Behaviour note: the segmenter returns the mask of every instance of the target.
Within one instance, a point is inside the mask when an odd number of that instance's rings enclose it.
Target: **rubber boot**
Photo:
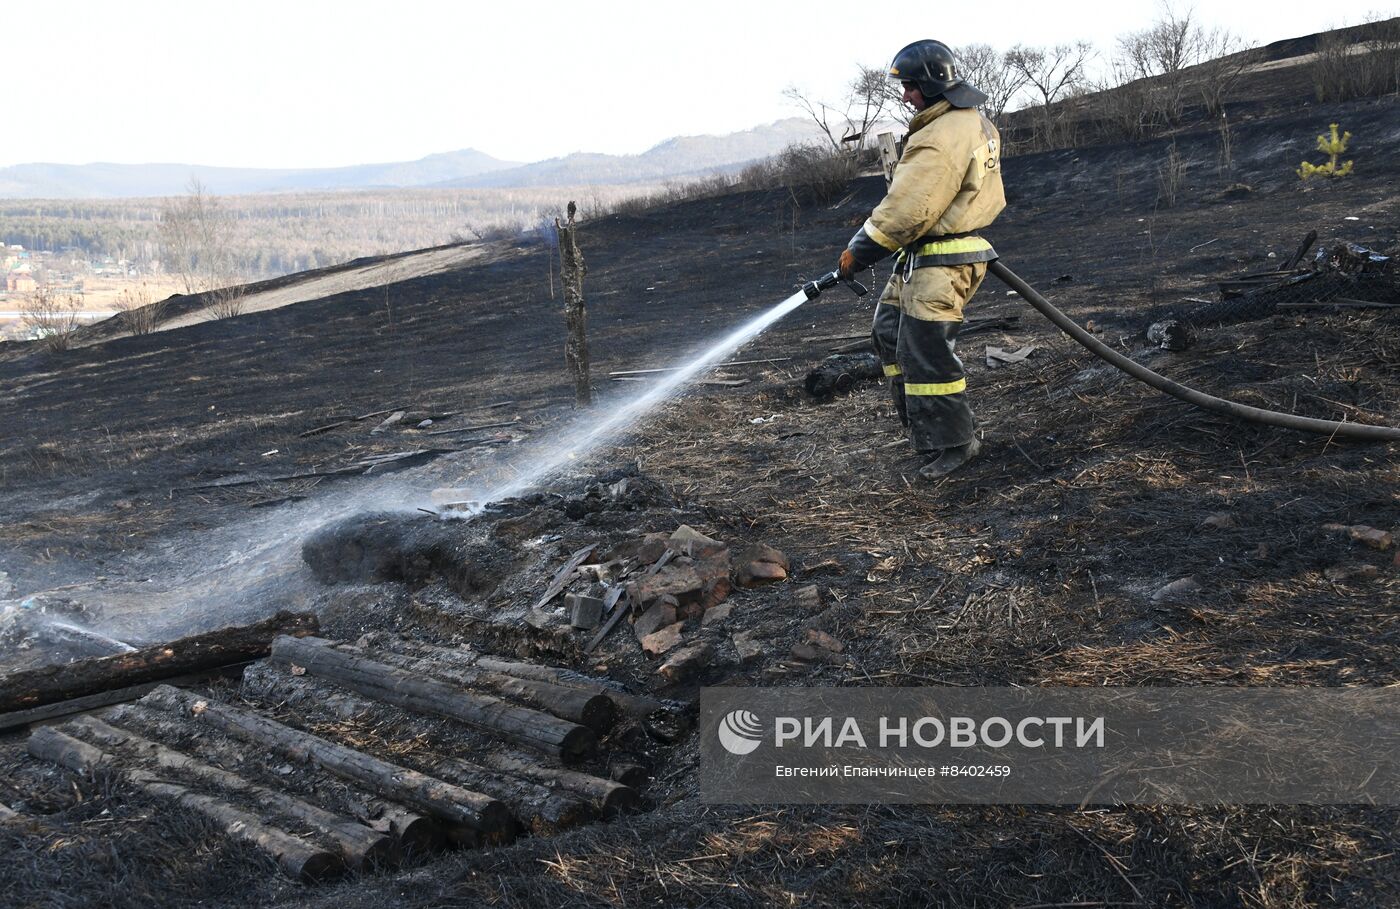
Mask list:
[[[919,472],[920,478],[927,481],[933,481],[943,478],[957,470],[976,457],[980,450],[980,444],[974,436],[971,442],[965,445],[945,449],[938,457],[922,468]]]

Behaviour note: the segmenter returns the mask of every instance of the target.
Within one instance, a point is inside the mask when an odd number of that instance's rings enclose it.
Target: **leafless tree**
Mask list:
[[[197,178],[191,177],[186,195],[165,200],[161,210],[160,231],[166,267],[179,277],[188,295],[211,289],[218,276],[229,272],[231,222],[217,201]]]
[[[1086,66],[1093,55],[1092,46],[1085,41],[1073,45],[1063,44],[1048,49],[1018,45],[1007,52],[1005,59],[1006,65],[1024,78],[1026,84],[1040,99],[1040,125],[1041,137],[1045,147],[1054,147],[1061,130],[1051,106],[1066,97],[1086,80]]]
[[[883,68],[860,66],[848,86],[846,96],[837,104],[830,104],[810,97],[795,86],[790,86],[781,94],[799,107],[816,123],[832,147],[834,151],[856,153],[864,146],[870,129],[898,97],[892,90]]]
[[[1094,112],[1102,121],[1103,127],[1113,136],[1129,140],[1142,138],[1149,134],[1153,116],[1149,97],[1148,80],[1139,77],[1130,63],[1120,58],[1110,61],[1107,75],[1094,83],[1095,97]]]
[[[20,307],[22,325],[49,350],[60,351],[70,348],[72,336],[80,325],[81,302],[71,294],[60,295],[47,285],[41,283],[35,290],[26,295]]]
[[[143,281],[139,286],[123,289],[114,304],[122,323],[132,335],[142,335],[151,333],[162,320],[164,305],[163,301],[153,301],[151,291]]]
[[[1027,79],[1023,72],[1009,64],[1004,53],[987,44],[972,44],[963,46],[956,54],[959,76],[986,94],[988,98],[982,108],[990,119],[998,123],[1010,102],[1026,85]]]
[[[1208,114],[1214,117],[1225,117],[1224,105],[1226,97],[1230,94],[1241,77],[1257,60],[1259,56],[1257,49],[1249,46],[1240,37],[1225,29],[1215,29],[1203,33],[1200,57],[1204,62],[1199,71],[1198,88]]]
[[[234,224],[219,202],[197,178],[191,177],[186,196],[166,200],[162,207],[160,229],[167,267],[180,277],[187,294],[205,293],[209,296],[206,312],[214,319],[226,318],[242,313],[245,302],[243,279],[234,248]]]
[[[1119,37],[1120,58],[1128,65],[1136,77],[1151,80],[1149,98],[1153,111],[1167,125],[1179,124],[1182,117],[1188,80],[1185,70],[1210,58],[1210,52],[1218,43],[1230,41],[1226,33],[1206,30],[1195,18],[1195,10],[1189,7],[1183,11],[1164,3],[1160,18],[1146,29]]]

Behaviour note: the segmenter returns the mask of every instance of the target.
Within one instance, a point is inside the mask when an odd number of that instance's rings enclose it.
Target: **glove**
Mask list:
[[[837,271],[840,278],[845,281],[851,280],[857,271],[864,270],[858,262],[853,252],[849,248],[842,251],[839,257]]]
[[[863,270],[892,254],[894,250],[887,250],[868,236],[863,226],[851,239],[847,247],[840,255],[837,271],[841,279],[848,281],[854,276],[855,272]]]

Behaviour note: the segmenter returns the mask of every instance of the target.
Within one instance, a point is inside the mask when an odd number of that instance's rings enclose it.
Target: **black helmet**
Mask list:
[[[986,95],[963,80],[957,73],[954,55],[950,48],[938,41],[926,39],[909,44],[898,52],[889,67],[888,78],[895,81],[915,83],[929,103],[941,96],[957,108],[975,108],[988,99]]]

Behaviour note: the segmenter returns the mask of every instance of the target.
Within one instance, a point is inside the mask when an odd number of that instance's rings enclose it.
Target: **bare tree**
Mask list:
[[[132,335],[143,335],[151,333],[162,320],[165,301],[154,302],[149,287],[143,282],[136,287],[123,289],[114,304],[122,323]]]
[[[1047,49],[1018,45],[1007,52],[1005,59],[1006,65],[1023,77],[1027,86],[1033,89],[1041,100],[1040,119],[1041,137],[1046,148],[1054,147],[1060,130],[1051,105],[1067,96],[1085,81],[1085,68],[1093,54],[1092,46],[1084,41],[1072,45],[1066,44]]]
[[[194,294],[210,289],[212,276],[227,271],[224,260],[228,257],[229,219],[217,201],[197,178],[191,176],[186,195],[165,200],[161,208],[160,233],[166,267],[180,278],[186,294]]]
[[[1095,114],[1101,118],[1103,126],[1110,134],[1123,139],[1139,139],[1148,135],[1153,117],[1149,94],[1148,80],[1139,77],[1134,66],[1128,61],[1118,58],[1110,61],[1107,76],[1094,82],[1095,98]]]
[[[217,200],[197,178],[191,177],[186,196],[166,200],[161,209],[160,234],[167,268],[179,276],[187,294],[205,293],[210,296],[207,309],[211,318],[224,318],[240,314],[244,308],[243,278],[235,254],[233,221]]]
[[[35,290],[26,295],[20,307],[22,325],[49,350],[60,351],[70,348],[72,336],[80,324],[81,302],[71,294],[61,296],[46,284],[39,284]]]
[[[1226,29],[1215,29],[1203,34],[1200,56],[1204,63],[1199,72],[1198,87],[1208,114],[1215,117],[1225,117],[1224,102],[1242,76],[1259,58],[1258,50],[1246,44],[1244,40]]]
[[[856,153],[864,146],[868,131],[880,118],[893,101],[897,102],[898,94],[894,93],[883,68],[859,66],[857,73],[848,85],[847,93],[837,106],[810,97],[795,86],[789,86],[782,95],[804,110],[818,126],[835,151]]]
[[[1185,70],[1214,56],[1217,49],[1225,54],[1234,40],[1224,31],[1208,31],[1195,20],[1195,10],[1189,7],[1181,12],[1168,3],[1163,5],[1160,18],[1146,29],[1119,37],[1120,56],[1138,78],[1151,79],[1148,97],[1154,112],[1167,126],[1181,123],[1188,81]]]
[[[1027,83],[1024,73],[1009,64],[1004,53],[987,44],[971,44],[963,47],[956,55],[959,67],[957,74],[989,97],[982,107],[988,118],[998,123],[1010,102]]]

